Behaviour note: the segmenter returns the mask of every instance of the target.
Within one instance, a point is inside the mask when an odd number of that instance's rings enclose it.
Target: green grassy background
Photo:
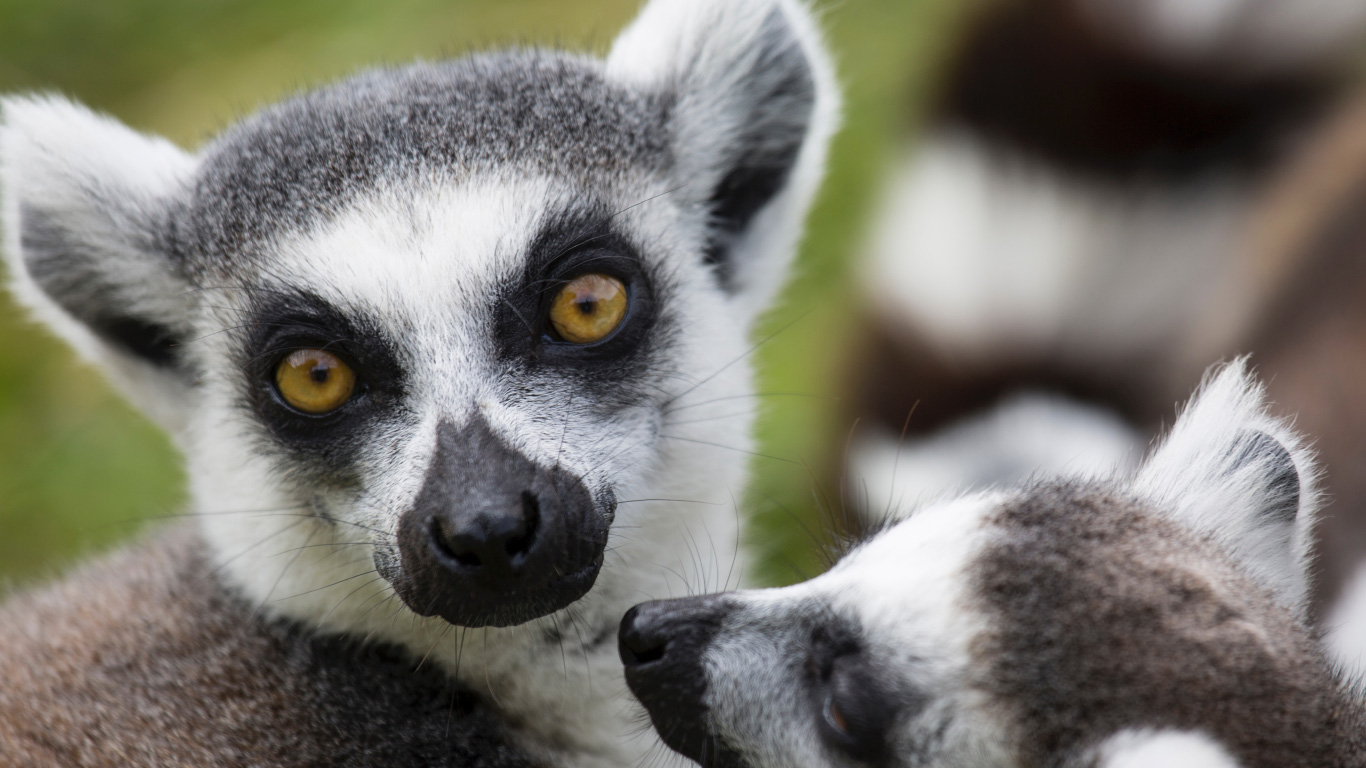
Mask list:
[[[639,5],[634,0],[227,0],[0,0],[0,92],[58,89],[141,129],[162,134],[192,148],[238,116],[290,92],[375,64],[454,56],[473,49],[516,43],[602,51]],[[75,559],[108,547],[181,508],[184,496],[178,458],[165,439],[47,334],[28,323],[7,298],[0,298],[0,589],[50,575]],[[830,176],[815,209],[794,281],[759,337],[789,326],[760,349],[761,391],[830,395],[853,308],[847,266],[860,245],[865,219],[894,141],[914,118],[915,95],[924,91],[943,39],[966,3],[949,0],[820,0],[824,23],[846,91],[846,124],[832,151]],[[819,569],[809,529],[820,525],[807,466],[818,467],[838,444],[830,401],[817,396],[768,399],[761,418],[762,452],[799,463],[754,459],[756,481],[747,502],[767,580],[782,583]]]

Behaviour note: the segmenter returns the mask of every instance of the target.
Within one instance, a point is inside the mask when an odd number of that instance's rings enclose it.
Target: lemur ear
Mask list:
[[[652,0],[615,44],[606,63],[610,77],[660,94],[668,108],[670,139],[682,187],[675,193],[690,205],[701,207],[711,221],[705,256],[723,285],[749,310],[750,317],[765,308],[781,286],[801,231],[802,221],[822,174],[827,145],[837,123],[838,95],[834,74],[814,20],[799,0]]]
[[[1311,451],[1287,425],[1267,414],[1264,389],[1247,371],[1245,360],[1237,360],[1210,376],[1181,414],[1170,434],[1138,472],[1137,490],[1153,498],[1185,524],[1219,541],[1251,577],[1273,591],[1288,607],[1303,609],[1308,593],[1308,552],[1318,499],[1316,466]]]
[[[15,296],[86,358],[102,367],[133,402],[173,433],[182,427],[192,378],[177,355],[177,343],[185,340],[191,315],[189,285],[163,242],[171,203],[188,182],[195,160],[166,141],[144,136],[58,96],[6,98],[0,101],[0,209],[3,213],[5,255]]]

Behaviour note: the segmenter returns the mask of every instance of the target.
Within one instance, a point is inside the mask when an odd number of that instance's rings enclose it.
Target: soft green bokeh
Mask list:
[[[58,89],[142,129],[194,147],[235,117],[292,91],[372,65],[449,56],[502,44],[533,44],[602,51],[637,8],[638,0],[388,0],[0,0],[0,91]],[[815,396],[763,398],[761,452],[796,463],[754,458],[756,482],[745,502],[768,580],[787,582],[820,569],[809,530],[821,529],[810,473],[841,447],[829,400],[853,312],[847,265],[859,248],[866,216],[894,142],[913,117],[914,95],[923,91],[945,30],[961,15],[962,4],[949,0],[846,0],[819,4],[846,91],[846,125],[832,151],[830,176],[815,210],[794,282],[758,337],[783,329],[756,352],[763,391]],[[167,441],[49,336],[27,323],[7,299],[0,299],[0,584],[22,583],[54,572],[72,560],[108,546],[181,509],[184,479]]]

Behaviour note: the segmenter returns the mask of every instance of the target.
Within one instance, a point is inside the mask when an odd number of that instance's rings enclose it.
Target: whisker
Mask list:
[[[663,407],[667,408],[682,398],[709,382],[734,365],[749,356],[769,342],[804,319],[809,315],[809,310],[783,326],[752,346],[741,355],[733,359],[688,389],[665,402]]]
[[[361,573],[309,590],[273,600],[272,602],[280,602],[286,600],[293,599],[304,595],[311,594],[366,575],[377,574],[376,570],[372,568]]]
[[[759,457],[796,465],[800,465],[800,462],[790,459],[779,457],[708,441],[671,435],[659,434],[660,438],[677,440],[687,442],[705,445],[733,451]]]

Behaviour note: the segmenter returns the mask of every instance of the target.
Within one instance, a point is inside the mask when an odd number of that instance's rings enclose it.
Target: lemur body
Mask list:
[[[15,683],[0,691],[0,751],[17,764],[307,764],[384,755],[385,764],[627,765],[655,746],[637,731],[610,639],[622,611],[645,595],[669,595],[697,558],[726,562],[736,553],[737,513],[749,419],[724,418],[725,400],[750,394],[747,329],[779,289],[821,170],[837,107],[833,77],[809,14],[796,0],[653,0],[603,60],[549,52],[505,52],[365,74],[262,110],[192,155],[54,97],[6,98],[0,142],[7,257],[18,295],[173,435],[188,459],[195,524],[0,607],[0,676]]]
[[[711,766],[1049,766],[1087,768],[1152,765],[1224,768],[1263,766],[1358,766],[1366,764],[1366,688],[1337,669],[1307,622],[1307,553],[1318,496],[1316,470],[1300,438],[1266,414],[1262,391],[1238,364],[1213,377],[1138,471],[1109,478],[1038,477],[1034,482],[934,501],[870,534],[826,574],[794,587],[647,603],[627,614],[620,635],[628,679],[670,745]]]
[[[1116,0],[1009,0],[972,12],[948,57],[924,124],[892,172],[865,259],[863,290],[870,308],[862,351],[851,361],[850,418],[858,416],[847,487],[867,490],[872,506],[1027,474],[1039,466],[1081,469],[1135,455],[1170,417],[1170,404],[1194,387],[1206,365],[1241,353],[1255,354],[1278,406],[1300,415],[1322,446],[1335,507],[1325,526],[1324,587],[1330,597],[1348,565],[1363,553],[1359,473],[1361,427],[1348,394],[1360,388],[1352,333],[1365,283],[1358,275],[1360,184],[1366,173],[1357,137],[1364,123],[1346,64],[1366,34],[1366,4],[1355,1],[1180,3]],[[1018,458],[1008,439],[967,441],[966,434],[1002,436],[1007,423],[1045,424],[1057,417],[1080,442],[1069,444],[1044,426],[1023,432],[1048,449]]]

